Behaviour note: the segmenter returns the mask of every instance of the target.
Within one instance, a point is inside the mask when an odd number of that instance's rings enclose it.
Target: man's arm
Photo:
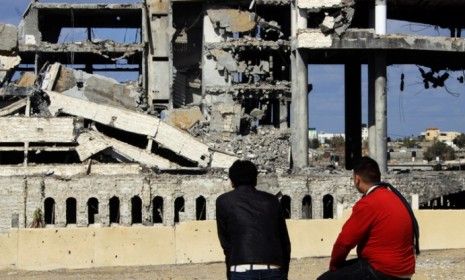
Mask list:
[[[371,211],[369,206],[365,201],[360,201],[353,207],[353,211],[350,217],[346,222],[343,227],[333,247],[330,263],[330,270],[337,270],[344,262],[349,252],[363,240],[368,233],[373,220],[373,211]]]
[[[229,258],[230,246],[230,240],[227,228],[227,221],[226,217],[225,208],[221,203],[221,202],[218,198],[216,201],[216,213],[217,231],[219,240],[225,256],[226,271],[227,279],[230,279],[230,262]]]

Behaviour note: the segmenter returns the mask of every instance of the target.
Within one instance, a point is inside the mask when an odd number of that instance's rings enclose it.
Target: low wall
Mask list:
[[[0,268],[13,268],[31,270],[45,270],[63,268],[71,269],[110,266],[134,266],[214,262],[223,261],[223,254],[218,242],[215,221],[204,221],[202,222],[186,222],[173,227],[166,226],[140,227],[68,228],[26,229],[12,230],[5,234],[0,235]],[[465,211],[449,210],[422,210],[417,212],[421,233],[421,250],[440,249],[465,248],[465,240],[463,236],[465,232]],[[345,220],[287,220],[292,246],[292,258],[329,256],[331,252],[332,245]]]

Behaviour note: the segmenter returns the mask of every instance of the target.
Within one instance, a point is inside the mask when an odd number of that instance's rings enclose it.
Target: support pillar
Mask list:
[[[387,97],[386,86],[387,82],[386,67],[386,56],[384,53],[380,53],[375,56],[374,68],[375,80],[375,106],[376,144],[376,160],[379,165],[381,173],[387,173]],[[375,5],[375,31],[377,35],[385,35],[387,31],[387,0],[376,0]]]
[[[294,168],[299,169],[304,168],[308,166],[308,67],[306,63],[304,55],[301,51],[297,50],[295,55],[296,85],[295,93],[293,94],[292,99],[293,108],[292,112],[294,115],[292,119],[293,128],[292,126],[293,142],[292,151],[294,166]]]
[[[375,105],[375,70],[374,61],[371,61],[368,65],[368,142],[369,156],[372,158],[376,158],[376,135],[375,114],[375,110],[376,112]]]
[[[159,1],[151,0],[146,2],[148,9],[148,19],[149,23],[147,24],[149,44],[149,51],[147,61],[148,102],[152,110],[156,104],[171,109],[172,103],[171,93],[172,81],[171,77],[172,71],[171,36],[169,31],[172,26],[172,21],[171,0],[165,0]]]
[[[287,130],[288,128],[288,103],[286,99],[283,98],[279,100],[279,114],[280,120],[279,118],[280,124],[280,129],[283,130]]]
[[[292,157],[294,165],[294,169],[301,169],[308,166],[308,66],[305,55],[302,51],[297,49],[294,52],[291,59],[292,75],[292,110],[291,122],[292,140]],[[307,28],[307,15],[305,10],[301,10],[293,4],[291,7],[291,25],[292,37],[296,38],[298,29],[303,29]]]
[[[383,174],[387,172],[387,94],[386,85],[387,81],[386,76],[386,59],[384,54],[378,54],[375,59],[375,74],[376,78],[375,83],[375,105],[376,113],[375,111],[376,134],[376,160],[379,164],[380,170]]]
[[[355,164],[360,160],[362,153],[362,139],[361,135],[362,131],[361,96],[361,65],[357,63],[350,63],[345,65],[345,132],[346,136],[345,143],[345,165],[347,170],[352,170]]]

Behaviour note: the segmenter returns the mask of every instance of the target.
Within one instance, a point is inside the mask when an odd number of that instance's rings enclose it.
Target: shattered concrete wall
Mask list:
[[[77,201],[77,217],[76,226],[81,227],[88,227],[87,201],[93,197],[98,199],[99,206],[96,224],[102,226],[109,226],[109,199],[117,196],[120,201],[120,224],[127,226],[132,225],[131,200],[135,195],[142,199],[142,225],[152,225],[153,199],[158,196],[163,198],[162,216],[164,225],[173,225],[175,213],[174,200],[179,197],[184,197],[184,209],[180,213],[180,221],[196,220],[196,199],[202,195],[206,200],[206,219],[215,219],[215,201],[218,196],[231,189],[228,179],[223,176],[215,176],[208,178],[192,177],[140,175],[120,175],[113,176],[82,176],[63,178],[53,176],[41,177],[0,177],[2,201],[0,205],[0,231],[5,231],[13,227],[23,228],[30,226],[35,211],[39,208],[44,211],[44,199],[53,198],[55,202],[55,227],[66,227],[66,200],[74,197]],[[348,210],[360,196],[353,186],[350,174],[322,174],[317,176],[260,176],[257,188],[282,197],[287,195],[290,199],[290,219],[300,219],[304,216],[302,201],[308,194],[311,198],[312,219],[323,218],[323,196],[330,194],[333,198],[333,217],[339,217],[338,208]],[[418,193],[421,203],[451,192],[446,186],[454,186],[456,192],[465,190],[465,176],[458,172],[440,176],[424,176],[420,178],[414,174],[410,174],[391,176],[387,179],[395,184],[410,201],[410,195]],[[427,185],[428,189],[423,188]]]

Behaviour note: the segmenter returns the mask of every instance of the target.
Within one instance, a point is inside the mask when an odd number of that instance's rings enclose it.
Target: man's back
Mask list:
[[[218,233],[228,259],[229,265],[248,264],[272,264],[284,266],[289,262],[289,257],[290,244],[284,219],[283,219],[278,199],[273,195],[260,191],[248,186],[239,186],[234,190],[220,196],[217,201],[217,209]]]
[[[345,225],[336,243],[351,245],[356,242],[358,255],[365,260],[375,269],[385,274],[401,276],[404,275],[410,275],[414,273],[415,261],[413,243],[413,232],[412,221],[407,209],[396,195],[386,187],[378,187],[357,202],[353,209],[353,213],[351,217]]]

